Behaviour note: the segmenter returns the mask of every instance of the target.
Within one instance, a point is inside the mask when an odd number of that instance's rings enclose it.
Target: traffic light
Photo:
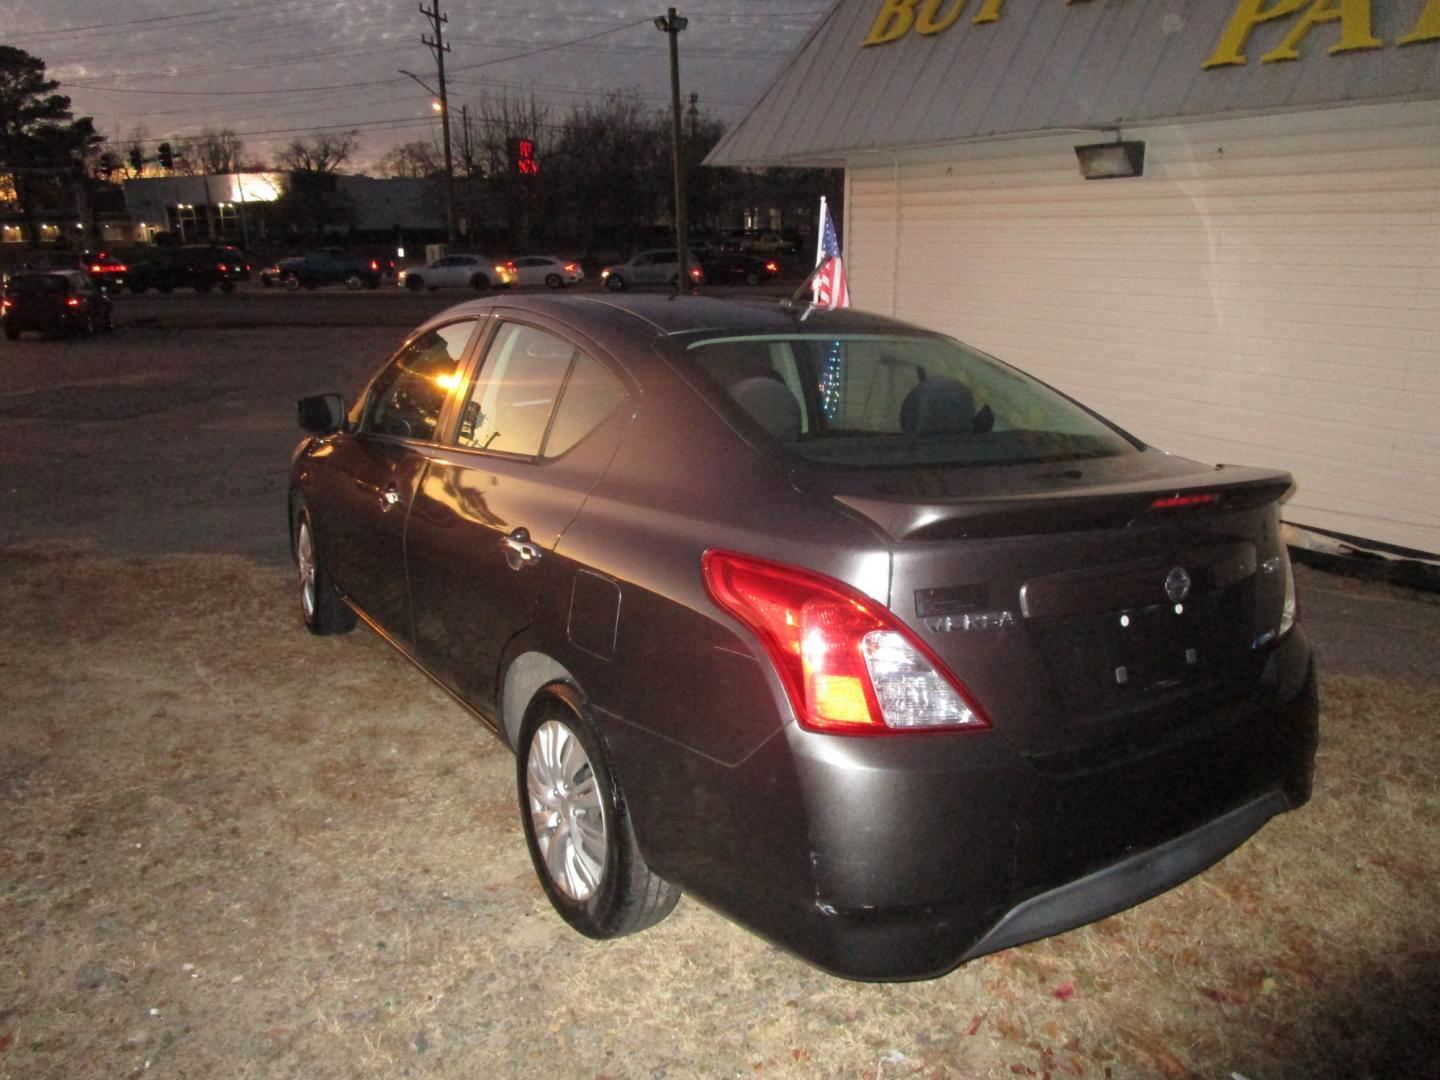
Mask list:
[[[174,170],[174,159],[171,145],[167,142],[163,142],[157,147],[158,160],[162,167],[167,170]]]
[[[117,167],[117,161],[114,155],[108,152],[104,152],[99,156],[97,164],[97,170],[101,177],[107,178],[114,172]]]
[[[143,171],[144,160],[141,149],[138,145],[131,147],[128,154],[128,159],[132,172],[138,175]]]

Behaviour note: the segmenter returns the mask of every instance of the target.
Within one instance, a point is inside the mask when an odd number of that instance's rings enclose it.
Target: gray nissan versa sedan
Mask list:
[[[829,972],[872,980],[934,977],[982,954],[1075,927],[1152,897],[1203,870],[1310,793],[1318,709],[1310,647],[1296,623],[1292,573],[1279,533],[1279,502],[1292,481],[1284,472],[1194,463],[1151,448],[1027,375],[944,336],[869,314],[676,297],[520,296],[471,301],[438,315],[408,338],[347,410],[338,394],[303,399],[288,501],[304,619],[314,633],[345,632],[360,618],[449,691],[515,750],[519,808],[537,874],[558,913],[580,932],[601,939],[639,930],[666,916],[683,890]]]

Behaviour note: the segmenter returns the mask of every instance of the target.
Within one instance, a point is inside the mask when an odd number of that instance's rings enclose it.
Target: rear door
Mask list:
[[[539,597],[568,595],[571,569],[555,551],[557,542],[612,459],[628,421],[628,383],[620,369],[593,342],[565,326],[528,314],[502,314],[462,398],[447,445],[436,448],[409,517],[406,544],[418,655],[429,670],[480,711],[494,711],[499,664],[506,644],[532,621]]]

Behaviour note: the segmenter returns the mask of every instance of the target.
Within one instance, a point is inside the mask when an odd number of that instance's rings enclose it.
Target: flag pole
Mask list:
[[[827,219],[827,198],[823,193],[820,197],[820,208],[817,220],[816,239],[816,249],[814,263],[815,271],[821,267],[824,259],[824,237],[825,223]],[[819,287],[818,274],[813,271],[810,278],[811,286],[811,299],[814,304],[818,299]]]

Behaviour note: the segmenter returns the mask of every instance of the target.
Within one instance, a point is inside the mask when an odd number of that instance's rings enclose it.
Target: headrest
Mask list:
[[[969,434],[974,432],[975,406],[974,395],[966,385],[950,378],[930,378],[920,383],[909,392],[902,403],[900,414],[901,430],[908,434]]]
[[[758,376],[740,380],[729,387],[728,393],[743,409],[773,437],[782,442],[797,442],[801,433],[801,416],[798,402],[784,383],[772,377]]]

